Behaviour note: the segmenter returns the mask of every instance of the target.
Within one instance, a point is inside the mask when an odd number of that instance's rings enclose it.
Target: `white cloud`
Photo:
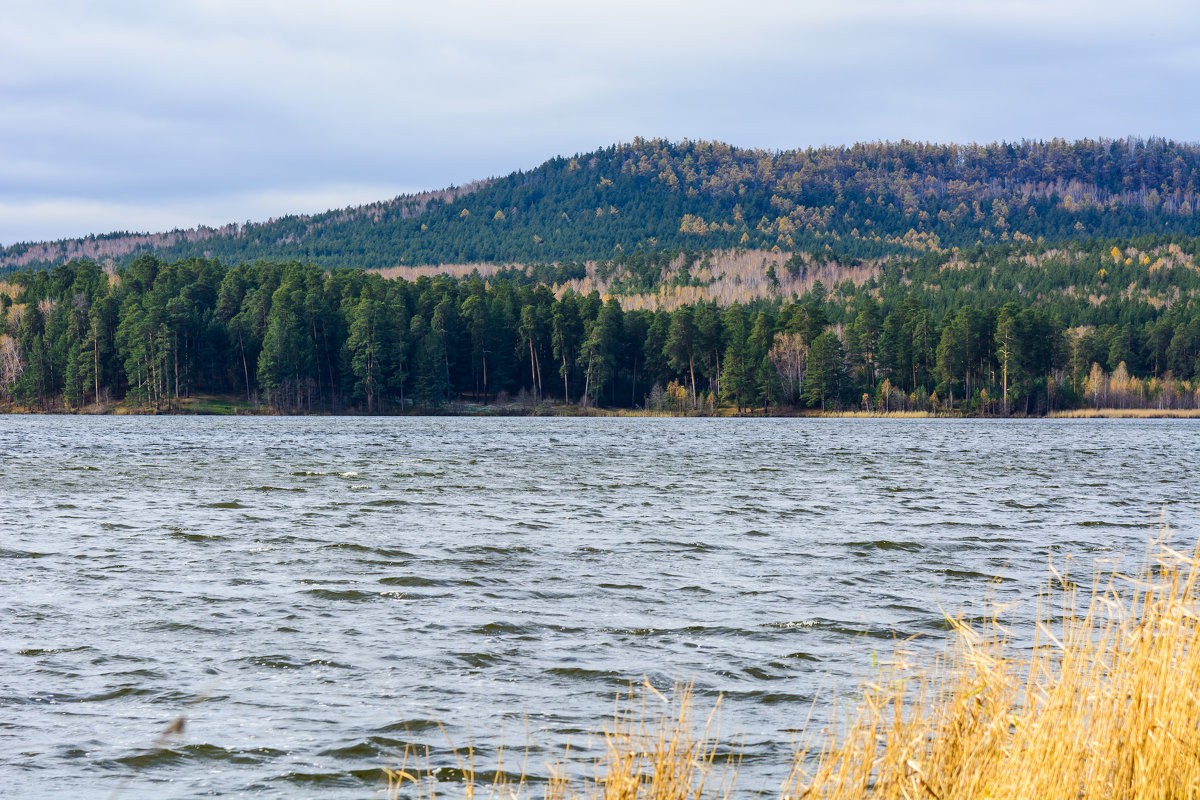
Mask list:
[[[584,151],[638,135],[722,139],[739,145],[781,148],[879,139],[990,140],[1002,138],[1151,134],[1188,138],[1197,127],[1197,111],[1182,101],[1200,74],[1191,36],[1199,12],[1183,2],[1145,2],[1132,14],[1125,3],[860,0],[856,2],[576,2],[344,2],[195,0],[191,2],[76,2],[16,0],[7,4],[0,39],[0,195],[4,209],[35,204],[44,223],[5,221],[0,241],[34,238],[44,230],[99,231],[111,214],[66,216],[69,204],[81,201],[115,211],[196,205],[196,197],[300,196],[333,185],[434,188],[534,165],[556,154]],[[246,204],[223,207],[203,200],[220,221],[241,219]],[[155,227],[158,216],[136,216],[114,227]],[[49,226],[52,209],[63,203],[63,218]]]

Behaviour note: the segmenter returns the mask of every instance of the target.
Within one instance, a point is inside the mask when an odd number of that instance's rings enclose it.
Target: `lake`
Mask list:
[[[946,640],[945,613],[981,614],[989,600],[1024,600],[1013,621],[1027,628],[1051,556],[1088,578],[1096,558],[1137,565],[1161,516],[1175,529],[1178,546],[1192,548],[1200,531],[1200,423],[1178,420],[1021,420],[409,418],[0,417],[0,773],[11,796],[157,798],[226,796],[381,798],[380,768],[397,764],[406,742],[429,748],[432,767],[454,766],[450,745],[472,743],[485,764],[501,743],[524,752],[535,775],[568,743],[586,757],[589,735],[611,720],[616,694],[645,681],[664,692],[680,681],[694,681],[702,708],[724,696],[720,730],[742,741],[741,793],[774,792],[787,771],[796,729],[836,691],[844,698],[906,636],[933,650]],[[155,746],[164,727],[182,714],[189,719],[183,733]]]

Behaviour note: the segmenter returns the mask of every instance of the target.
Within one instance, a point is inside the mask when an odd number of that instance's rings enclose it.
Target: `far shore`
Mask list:
[[[141,416],[171,415],[190,416],[453,416],[476,417],[523,416],[570,417],[695,417],[748,418],[752,417],[882,419],[996,419],[1007,418],[1030,419],[1200,419],[1200,409],[1091,408],[1053,411],[1043,417],[1015,415],[964,415],[956,412],[832,410],[805,409],[778,407],[737,410],[731,407],[718,407],[712,410],[688,411],[596,407],[545,401],[538,403],[511,401],[486,403],[467,400],[455,400],[439,407],[392,410],[367,414],[360,409],[280,411],[264,404],[248,401],[243,397],[224,395],[195,395],[159,408],[122,402],[91,404],[76,408],[55,407],[47,409],[0,404],[0,414],[124,415]]]

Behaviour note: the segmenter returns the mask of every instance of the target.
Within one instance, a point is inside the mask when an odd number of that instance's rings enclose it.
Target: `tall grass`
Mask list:
[[[1200,418],[1200,409],[1178,409],[1130,408],[1121,409],[1115,408],[1086,408],[1052,412],[1047,416],[1055,418]]]
[[[696,718],[691,686],[678,687],[669,699],[647,684],[637,693],[631,691],[624,704],[620,698],[610,726],[601,734],[604,754],[596,763],[593,776],[583,779],[571,778],[571,753],[565,751],[556,762],[548,765],[548,780],[531,781],[524,766],[516,776],[502,770],[505,754],[501,753],[496,769],[485,773],[476,770],[471,748],[457,760],[463,783],[454,792],[471,800],[480,795],[497,800],[518,800],[540,796],[548,800],[580,800],[587,798],[610,800],[721,800],[728,797],[736,780],[737,761],[723,758],[729,752],[716,735],[719,702],[702,721]],[[412,750],[408,750],[398,768],[386,770],[391,798],[410,796],[424,800],[433,800],[437,795],[436,771],[428,768],[419,770]]]
[[[996,613],[982,628],[952,619],[953,644],[934,662],[917,662],[900,653],[894,663],[864,688],[858,706],[844,723],[802,740],[781,795],[782,800],[866,798],[956,800],[1119,798],[1200,798],[1200,559],[1174,550],[1165,539],[1154,543],[1145,567],[1133,577],[1118,572],[1094,575],[1090,593],[1083,594],[1068,577],[1051,569],[1056,603],[1043,602],[1032,645],[1018,646]],[[550,800],[693,800],[728,797],[736,779],[736,760],[720,771],[718,754],[729,750],[713,732],[713,715],[700,725],[686,688],[667,712],[654,714],[644,705],[617,715],[605,735],[605,756],[596,763],[594,776],[580,781],[564,777],[568,755],[550,769],[551,779],[534,784],[522,778],[479,782],[472,768],[463,769],[466,796],[521,798],[539,795]],[[391,773],[393,793],[432,798],[435,784],[404,767]]]
[[[1031,651],[1018,650],[997,618],[982,632],[956,619],[954,647],[933,665],[921,668],[902,663],[868,687],[848,733],[799,754],[784,796],[815,798],[1200,798],[1200,623],[1197,587],[1198,561],[1159,542],[1154,557],[1136,578],[1119,574],[1095,578],[1085,611],[1079,614],[1078,588],[1062,589],[1058,623],[1051,625],[1052,609],[1044,608]],[[1073,586],[1066,577],[1054,574],[1057,584]]]

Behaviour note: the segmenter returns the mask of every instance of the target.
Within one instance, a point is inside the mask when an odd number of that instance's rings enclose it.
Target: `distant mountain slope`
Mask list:
[[[740,149],[718,142],[639,140],[589,153],[552,159],[533,170],[467,186],[311,216],[290,216],[262,223],[147,235],[120,234],[0,248],[0,270],[51,265],[79,256],[126,262],[144,251],[169,259],[204,255],[232,263],[262,258],[310,261],[325,266],[380,268],[407,265],[490,262],[545,263],[602,259],[639,250],[747,248],[833,252],[857,258],[941,250],[954,246],[1043,239],[1049,243],[1093,237],[1131,237],[1147,233],[1200,235],[1200,146],[1156,139],[1029,142],[982,145],[936,145],[903,141],[780,152]]]
[[[191,256],[212,253],[211,247],[223,252],[238,248],[260,253],[249,258],[273,258],[278,251],[301,240],[320,239],[331,229],[349,229],[365,220],[375,224],[383,220],[405,220],[421,215],[430,207],[453,201],[475,191],[488,181],[474,181],[464,186],[400,196],[389,200],[315,214],[291,215],[261,223],[232,223],[216,228],[204,226],[160,233],[136,233],[120,232],[44,242],[22,243],[0,248],[0,271],[54,265],[77,259],[126,263],[138,254],[178,252]]]

